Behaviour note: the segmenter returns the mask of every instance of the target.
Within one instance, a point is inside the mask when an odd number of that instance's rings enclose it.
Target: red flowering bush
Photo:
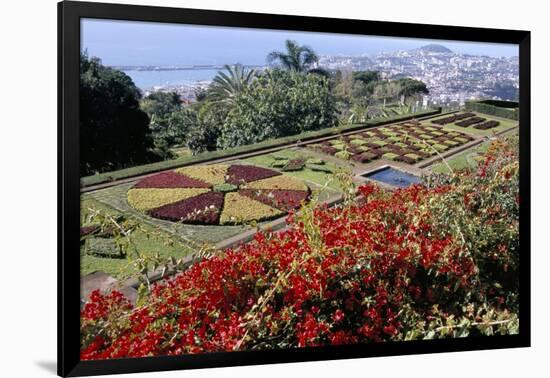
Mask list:
[[[503,147],[495,152],[499,157],[489,156],[478,172],[459,174],[454,179],[436,178],[425,186],[419,185],[389,193],[371,185],[359,187],[361,199],[336,208],[327,208],[309,204],[298,214],[289,216],[290,229],[276,234],[257,234],[254,241],[236,250],[227,250],[195,264],[174,278],[155,284],[143,304],[133,309],[116,293],[106,296],[94,293],[82,311],[81,359],[96,359],[241,350],[281,348],[428,338],[516,332],[518,327],[516,286],[517,278],[517,155]],[[443,212],[446,204],[461,214]],[[504,227],[508,227],[505,235],[496,235]]]

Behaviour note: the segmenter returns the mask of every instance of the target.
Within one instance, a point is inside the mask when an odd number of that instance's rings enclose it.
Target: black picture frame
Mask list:
[[[58,4],[58,375],[63,376],[74,376],[142,372],[229,366],[338,359],[521,347],[530,347],[531,326],[530,321],[530,90],[530,32],[526,31],[371,21],[280,15],[98,3],[63,1]],[[382,343],[378,344],[334,346],[280,350],[239,352],[92,361],[80,361],[79,357],[80,269],[79,254],[75,252],[79,247],[79,204],[80,188],[79,165],[79,76],[80,18],[93,18],[239,27],[386,36],[519,44],[519,74],[520,154],[520,267],[520,309],[521,319],[519,335]]]

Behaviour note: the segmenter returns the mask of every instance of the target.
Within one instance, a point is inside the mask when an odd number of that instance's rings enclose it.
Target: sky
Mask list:
[[[89,55],[100,57],[105,65],[183,65],[206,64],[230,64],[239,63],[253,65],[264,65],[267,54],[274,50],[284,50],[284,40],[290,39],[311,47],[320,55],[370,55],[383,52],[414,49],[428,44],[435,43],[443,45],[455,52],[474,55],[505,56],[518,56],[518,46],[511,44],[481,43],[389,37],[347,35],[324,33],[202,26],[145,22],[84,19],[81,22],[81,50],[88,50]]]

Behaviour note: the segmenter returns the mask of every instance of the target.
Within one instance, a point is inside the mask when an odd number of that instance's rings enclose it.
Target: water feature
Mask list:
[[[391,167],[387,167],[368,173],[361,175],[367,178],[385,183],[389,185],[398,187],[405,188],[413,184],[421,183],[421,179],[417,176]]]

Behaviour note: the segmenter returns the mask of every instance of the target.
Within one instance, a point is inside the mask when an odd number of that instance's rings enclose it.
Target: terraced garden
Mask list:
[[[409,164],[415,164],[436,154],[441,153],[465,144],[473,140],[472,136],[456,131],[450,131],[438,126],[426,125],[414,120],[364,131],[360,133],[326,141],[308,146],[312,149],[344,160],[349,160],[361,163],[367,163],[379,159],[383,159],[401,162]]]
[[[283,217],[307,199],[313,189],[319,189],[321,201],[331,200],[340,195],[340,188],[333,175],[340,169],[350,168],[350,163],[367,163],[382,159],[409,164],[415,164],[434,156],[436,152],[445,153],[490,133],[515,126],[513,120],[504,121],[472,113],[458,113],[419,121],[413,120],[365,130],[358,133],[311,144],[306,147],[294,147],[241,159],[237,158],[225,164],[190,166],[161,172],[131,183],[123,183],[82,195],[82,231],[96,233],[91,237],[87,237],[81,248],[82,274],[100,270],[117,277],[123,275],[131,263],[117,255],[117,245],[107,233],[96,231],[94,223],[89,221],[90,209],[98,209],[119,219],[137,219],[142,225],[144,230],[135,230],[135,239],[143,253],[152,255],[158,251],[167,256],[182,257],[189,253],[189,249],[182,248],[176,243],[167,246],[166,241],[172,239],[184,243],[205,243],[213,245],[241,235],[256,225],[263,227],[271,220]],[[488,143],[483,143],[447,159],[453,169],[471,166],[478,161]],[[430,169],[434,172],[448,172],[444,164],[436,164]],[[466,121],[471,124],[467,126],[458,126]],[[153,239],[145,234],[156,234]]]

